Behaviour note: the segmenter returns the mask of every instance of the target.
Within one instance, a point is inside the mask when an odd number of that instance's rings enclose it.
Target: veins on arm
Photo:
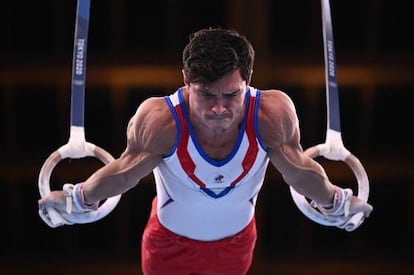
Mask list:
[[[263,104],[261,112],[262,114],[259,125],[264,142],[268,148],[268,154],[272,164],[282,175],[285,181],[298,192],[307,197],[321,203],[330,202],[333,196],[334,190],[322,166],[311,158],[305,155],[300,144],[300,136],[299,123],[293,103],[284,93],[273,91],[267,99],[267,102]]]
[[[127,134],[127,145],[125,150],[118,159],[106,165],[95,173],[85,182],[84,187],[85,197],[91,202],[104,199],[125,192],[136,185],[141,179],[150,173],[159,163],[162,159],[164,154],[168,153],[174,143],[175,133],[175,126],[174,121],[164,100],[160,98],[148,99],[138,108],[137,112],[131,119],[128,125]]]

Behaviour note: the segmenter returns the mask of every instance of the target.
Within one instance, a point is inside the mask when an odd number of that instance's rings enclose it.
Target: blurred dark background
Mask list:
[[[414,21],[410,1],[396,0],[332,0],[331,4],[338,71],[343,139],[345,146],[362,161],[370,179],[370,202],[376,207],[371,217],[359,228],[351,233],[313,223],[300,213],[292,201],[287,185],[273,168],[269,169],[257,206],[258,239],[254,262],[250,274],[413,274],[414,244],[414,148],[413,102],[414,98]],[[69,133],[71,67],[76,1],[2,1],[0,21],[1,38],[0,49],[0,202],[3,211],[0,253],[0,274],[140,274],[140,239],[155,191],[151,174],[135,188],[124,195],[116,209],[107,217],[94,223],[52,229],[42,222],[37,213],[38,188],[37,183],[40,168],[51,153],[67,142]],[[286,91],[295,102],[301,123],[302,145],[306,148],[324,142],[326,127],[325,87],[320,2],[309,0],[274,1],[212,0],[208,1],[168,0],[141,1],[133,0],[92,0],[88,52],[85,126],[87,140],[105,149],[117,158],[125,146],[126,125],[139,103],[151,96],[162,96],[174,92],[181,84],[181,53],[189,34],[201,28],[218,26],[235,29],[247,36],[255,46],[257,57],[252,85],[261,89],[274,88]],[[100,166],[100,162],[93,159],[61,161],[52,174],[52,188],[59,188],[63,182],[80,182]],[[334,183],[345,186],[356,186],[353,174],[344,163],[319,159]]]

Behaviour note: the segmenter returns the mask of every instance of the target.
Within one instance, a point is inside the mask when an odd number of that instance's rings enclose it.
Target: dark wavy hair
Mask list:
[[[189,83],[211,83],[221,78],[226,74],[240,68],[241,78],[249,83],[253,69],[255,54],[253,47],[246,37],[233,30],[229,30],[218,28],[201,29],[189,36],[189,42],[184,49],[182,57],[183,61],[183,69],[185,81]]]

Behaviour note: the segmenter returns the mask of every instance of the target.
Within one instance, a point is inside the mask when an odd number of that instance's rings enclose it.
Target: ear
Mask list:
[[[184,70],[185,69],[182,69],[183,81],[185,86],[188,86],[189,84],[185,75]]]
[[[253,74],[253,70],[251,70],[248,78],[246,82],[247,86],[249,86],[251,82],[251,79]]]

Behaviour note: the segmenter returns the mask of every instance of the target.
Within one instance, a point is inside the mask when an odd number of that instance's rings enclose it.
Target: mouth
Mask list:
[[[230,114],[226,114],[222,115],[206,115],[206,119],[209,120],[222,120],[231,118],[233,116]]]

